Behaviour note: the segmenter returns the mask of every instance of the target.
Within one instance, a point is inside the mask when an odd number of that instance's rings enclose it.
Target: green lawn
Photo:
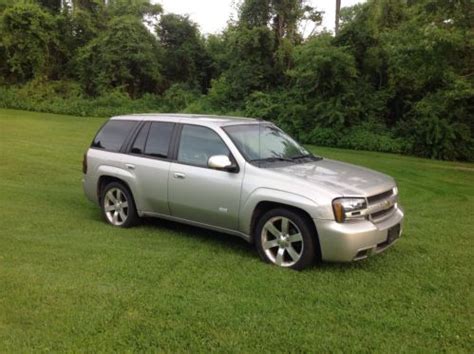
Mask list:
[[[263,264],[252,247],[239,238],[157,220],[146,220],[141,226],[126,230],[115,229],[101,221],[98,207],[85,200],[81,185],[81,163],[83,154],[103,119],[71,117],[0,109],[0,352],[57,351],[134,351],[143,350],[184,351],[371,351],[474,352],[473,248],[474,242],[474,165],[434,161],[394,155],[313,147],[315,153],[380,170],[397,178],[406,215],[405,233],[397,245],[382,255],[354,264],[325,264],[300,273]]]

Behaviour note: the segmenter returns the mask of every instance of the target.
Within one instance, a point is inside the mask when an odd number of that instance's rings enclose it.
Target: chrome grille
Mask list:
[[[367,200],[369,205],[388,198],[393,195],[393,189],[390,190],[373,196],[368,197]]]
[[[379,222],[389,217],[395,210],[396,205],[398,198],[398,196],[394,194],[393,189],[376,195],[371,196],[367,198],[368,204],[368,214],[370,219],[374,222]]]
[[[386,215],[391,213],[395,207],[393,204],[392,206],[387,209],[383,210],[370,214],[370,217],[373,219],[378,219]]]

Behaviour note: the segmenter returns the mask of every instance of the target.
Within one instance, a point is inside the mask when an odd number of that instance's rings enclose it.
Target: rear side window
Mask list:
[[[109,120],[102,128],[96,136],[93,142],[92,147],[103,149],[109,151],[116,152],[120,151],[121,148],[129,134],[134,129],[138,122],[133,121],[119,120]]]
[[[136,154],[144,154],[145,145],[148,135],[150,123],[148,122],[143,125],[134,142],[131,151],[131,153]]]
[[[150,156],[162,158],[167,158],[169,154],[169,148],[172,134],[174,126],[174,123],[164,122],[153,122],[151,125],[146,142],[145,147],[144,153]]]

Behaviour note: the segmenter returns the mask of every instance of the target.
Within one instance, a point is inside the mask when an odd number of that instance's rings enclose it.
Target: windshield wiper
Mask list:
[[[294,162],[292,159],[283,157],[267,157],[269,158],[254,159],[249,161],[252,162],[267,162],[282,161],[294,163]]]
[[[300,155],[292,156],[291,159],[294,160],[305,158],[310,158],[316,160],[321,160],[322,158],[323,157],[319,157],[312,154],[302,154]]]
[[[303,154],[299,155],[296,155],[291,157],[292,160],[303,158],[313,157],[313,155],[311,154]]]

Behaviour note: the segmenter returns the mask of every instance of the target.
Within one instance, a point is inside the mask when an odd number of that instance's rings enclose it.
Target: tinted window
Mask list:
[[[104,149],[110,151],[118,152],[124,143],[126,138],[132,130],[138,123],[134,121],[116,120],[109,120],[103,127],[96,136],[92,145],[94,147]]]
[[[147,155],[164,158],[168,158],[168,152],[172,134],[174,123],[162,122],[155,122],[151,124],[151,125],[146,143],[145,150],[145,154]]]
[[[216,155],[225,155],[230,157],[230,152],[225,144],[218,135],[218,134],[208,128],[199,126],[185,125],[183,128],[180,141],[178,155],[178,161],[183,163],[206,167],[207,167],[209,157]]]
[[[147,139],[150,123],[145,123],[140,130],[140,131],[135,140],[132,147],[131,152],[135,154],[142,154],[144,153],[145,145]]]

